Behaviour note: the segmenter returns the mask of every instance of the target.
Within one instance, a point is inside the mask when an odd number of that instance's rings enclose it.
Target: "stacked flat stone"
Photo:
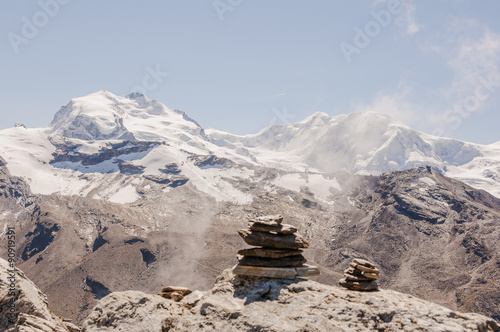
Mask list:
[[[344,271],[344,278],[339,280],[339,284],[343,287],[353,290],[360,291],[374,291],[378,290],[378,284],[376,280],[379,278],[380,271],[376,267],[374,264],[366,260],[360,259],[354,259],[350,264],[349,268]]]
[[[311,276],[315,276],[320,274],[319,269],[313,266],[305,265],[306,260],[302,254],[304,249],[309,247],[309,242],[303,237],[297,234],[297,228],[291,225],[281,223],[284,218],[280,215],[261,217],[249,220],[249,225],[248,229],[242,230],[238,230],[238,233],[247,244],[258,247],[237,251],[240,256],[238,265],[233,269],[233,273],[239,275],[259,277],[280,278],[292,279],[296,277]]]

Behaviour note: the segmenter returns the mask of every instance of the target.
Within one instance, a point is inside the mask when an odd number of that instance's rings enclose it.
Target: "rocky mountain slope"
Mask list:
[[[278,279],[235,277],[228,268],[219,276],[211,290],[204,292],[195,291],[178,302],[155,295],[132,291],[111,293],[99,301],[84,322],[81,331],[123,331],[140,332],[169,331],[364,331],[370,330],[399,331],[500,331],[499,325],[492,319],[481,315],[460,313],[406,294],[384,289],[374,292],[358,292],[325,285],[304,279]],[[50,312],[43,293],[17,269],[16,277],[20,279],[18,286],[19,294],[15,300],[15,309],[21,312],[16,323],[0,321],[1,326],[8,331],[80,331],[79,327],[61,319]],[[0,295],[0,310],[4,314],[8,308],[9,297],[3,286]],[[7,262],[0,258],[0,274],[2,278],[8,274]]]
[[[309,262],[321,268],[322,276],[315,279],[326,284],[335,285],[352,258],[366,258],[375,263],[382,271],[380,287],[406,292],[457,310],[481,313],[499,320],[499,274],[500,258],[497,243],[500,236],[500,199],[424,168],[385,174],[381,176],[356,176],[343,173],[332,175],[345,190],[332,193],[334,204],[326,203],[305,187],[297,191],[270,185],[271,181],[289,174],[271,169],[255,169],[258,177],[236,183],[237,188],[248,192],[253,198],[251,203],[238,205],[228,202],[218,202],[189,183],[173,188],[151,181],[147,198],[135,204],[120,204],[75,196],[71,197],[56,195],[31,195],[22,180],[11,176],[3,165],[1,205],[18,212],[0,214],[0,227],[15,225],[17,237],[16,250],[17,265],[47,294],[51,308],[59,315],[81,322],[98,300],[113,292],[133,290],[154,294],[166,284],[182,284],[194,289],[208,290],[220,272],[236,263],[235,254],[243,244],[236,231],[245,226],[245,219],[264,214],[284,213],[286,219],[303,231],[312,246],[305,254]],[[2,244],[0,254],[6,258],[6,247]]]

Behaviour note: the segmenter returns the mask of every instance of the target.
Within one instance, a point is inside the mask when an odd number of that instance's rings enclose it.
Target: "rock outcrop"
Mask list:
[[[15,332],[20,331],[27,332],[36,331],[51,332],[55,331],[59,332],[68,331],[72,332],[81,330],[70,322],[65,322],[60,318],[55,315],[49,310],[46,296],[38,288],[32,281],[28,279],[22,271],[12,266],[5,260],[0,258],[0,331]]]
[[[139,332],[172,331],[369,331],[377,330],[390,331],[464,331],[499,332],[500,327],[493,319],[477,314],[460,313],[410,295],[383,289],[377,292],[357,292],[304,279],[287,279],[242,277],[234,275],[230,269],[225,270],[217,279],[211,291],[202,292],[197,290],[193,292],[183,287],[164,287],[162,294],[170,294],[169,298],[136,291],[114,292],[101,299],[93,309],[80,328],[53,315],[48,308],[45,295],[19,270],[15,270],[17,294],[14,301],[16,308],[19,312],[16,323],[12,324],[5,320],[11,297],[3,280],[8,280],[10,267],[5,260],[0,260],[0,279],[2,283],[0,290],[0,327],[2,331],[13,332],[69,332],[135,331]],[[186,295],[181,299],[177,298],[174,293]]]
[[[494,320],[477,314],[463,314],[409,295],[389,290],[382,290],[378,292],[355,292],[302,279],[295,280],[241,277],[233,275],[230,270],[226,270],[219,277],[211,291],[205,292],[197,304],[191,308],[184,303],[165,299],[156,295],[149,295],[134,291],[114,293],[101,300],[83,324],[83,331],[90,332],[115,331],[273,331],[394,331],[500,331],[500,328]]]

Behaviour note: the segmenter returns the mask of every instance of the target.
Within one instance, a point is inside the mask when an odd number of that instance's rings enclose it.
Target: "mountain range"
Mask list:
[[[441,138],[413,130],[390,115],[370,112],[341,115],[333,117],[323,113],[316,113],[300,122],[270,126],[253,135],[238,136],[217,130],[203,128],[183,112],[172,109],[139,93],[133,93],[125,97],[119,97],[105,90],[73,99],[59,110],[50,124],[45,128],[28,129],[22,126],[0,131],[0,154],[7,162],[12,175],[26,178],[34,193],[74,195],[130,204],[140,198],[141,179],[147,177],[176,184],[187,181],[220,201],[243,203],[252,200],[247,194],[236,189],[232,183],[240,178],[248,178],[254,175],[250,167],[268,167],[285,171],[288,175],[270,184],[297,190],[303,184],[327,202],[331,191],[340,190],[335,180],[325,180],[323,175],[341,171],[363,175],[372,175],[424,166],[500,197],[500,142],[489,145],[480,145],[447,138]],[[305,181],[302,174],[308,174],[313,180]]]
[[[22,125],[0,131],[0,230],[15,225],[17,266],[47,295],[50,306],[58,315],[82,323],[97,302],[113,292],[132,290],[153,294],[167,284],[207,290],[219,274],[236,263],[235,253],[244,245],[236,230],[245,226],[248,218],[269,214],[281,214],[300,229],[312,245],[305,258],[321,268],[322,275],[314,280],[334,286],[353,257],[367,259],[381,268],[380,287],[412,294],[456,310],[480,313],[500,321],[500,273],[500,252],[497,245],[500,234],[499,164],[500,144],[480,145],[430,135],[413,130],[390,115],[375,113],[361,113],[332,117],[320,112],[298,123],[271,126],[254,135],[239,136],[212,129],[205,129],[181,111],[173,110],[138,93],[123,98],[102,90],[87,96],[73,99],[59,110],[50,124],[43,128],[27,128]],[[0,254],[7,258],[7,249],[2,242]]]

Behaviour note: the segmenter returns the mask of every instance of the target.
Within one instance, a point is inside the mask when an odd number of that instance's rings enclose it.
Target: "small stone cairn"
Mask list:
[[[238,233],[247,244],[258,247],[239,250],[239,262],[233,269],[234,274],[242,276],[293,279],[298,277],[315,276],[321,275],[318,267],[314,266],[305,265],[306,260],[302,254],[303,250],[301,250],[309,247],[309,242],[303,237],[297,234],[297,228],[291,225],[281,223],[284,218],[280,215],[261,217],[249,220],[249,229],[238,230]]]
[[[374,291],[378,290],[378,284],[376,280],[379,278],[380,271],[376,267],[374,264],[366,260],[360,259],[354,259],[350,264],[349,268],[344,271],[344,278],[339,280],[339,285],[346,288],[351,290],[362,291]]]
[[[184,298],[186,296],[192,293],[192,292],[189,288],[181,287],[167,286],[162,289],[160,294],[157,294],[167,299],[170,299],[175,301],[178,302]]]

